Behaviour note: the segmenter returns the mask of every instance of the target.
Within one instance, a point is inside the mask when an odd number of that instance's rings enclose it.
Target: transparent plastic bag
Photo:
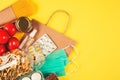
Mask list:
[[[18,77],[22,75],[26,75],[25,74],[30,72],[32,70],[28,59],[24,52],[21,51],[17,49],[15,50],[14,50],[10,52],[8,52],[4,55],[0,57],[0,64],[1,62],[0,67],[0,80],[14,80]],[[7,59],[5,58],[6,56],[8,60],[5,64],[4,62],[4,59]],[[8,56],[9,54],[9,58]]]

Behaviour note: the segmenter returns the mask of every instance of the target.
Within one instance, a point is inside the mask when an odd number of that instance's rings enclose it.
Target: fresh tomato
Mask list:
[[[4,25],[3,29],[7,31],[11,37],[12,36],[17,32],[16,26],[12,23],[8,23]]]
[[[7,52],[6,51],[6,49],[4,45],[0,45],[0,56],[4,54],[3,53]]]
[[[9,39],[8,44],[8,48],[9,50],[13,50],[18,48],[20,43],[18,39],[14,37],[13,37]]]
[[[8,40],[10,37],[6,30],[0,29],[0,44],[5,44],[9,41]]]

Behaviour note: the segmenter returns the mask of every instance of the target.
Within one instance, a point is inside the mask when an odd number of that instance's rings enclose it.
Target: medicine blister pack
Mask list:
[[[46,56],[55,50],[57,47],[50,37],[46,34],[45,34],[37,40],[34,44],[39,43],[40,44],[40,48],[43,54]]]

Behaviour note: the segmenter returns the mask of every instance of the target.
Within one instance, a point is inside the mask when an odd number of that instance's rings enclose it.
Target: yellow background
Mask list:
[[[120,33],[120,1],[118,0],[31,0],[38,8],[37,12],[31,17],[34,18],[45,24],[47,21],[50,15],[56,10],[61,9],[65,10],[71,14],[71,22],[69,27],[68,30],[65,35],[77,41],[77,47],[78,48],[80,53],[76,60],[80,67],[77,72],[74,73],[65,77],[60,78],[60,80],[120,80]],[[64,30],[65,25],[64,25],[67,20],[67,16],[61,13],[58,13],[50,23],[49,26],[61,32]],[[71,54],[75,54],[74,52]]]
[[[13,4],[19,0],[0,0],[0,11],[8,7],[12,4]]]

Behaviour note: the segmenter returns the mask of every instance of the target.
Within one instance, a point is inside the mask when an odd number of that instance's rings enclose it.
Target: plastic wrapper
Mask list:
[[[42,53],[40,48],[40,44],[36,43],[35,43],[29,47],[28,50],[27,50],[30,63],[33,69],[33,70],[37,68],[37,67],[41,67],[44,63],[45,61],[45,57]]]
[[[18,77],[26,74],[27,73],[28,73],[32,70],[28,59],[24,52],[21,51],[17,49],[10,52],[7,52],[5,55],[1,56],[0,57],[0,80],[14,80]]]

